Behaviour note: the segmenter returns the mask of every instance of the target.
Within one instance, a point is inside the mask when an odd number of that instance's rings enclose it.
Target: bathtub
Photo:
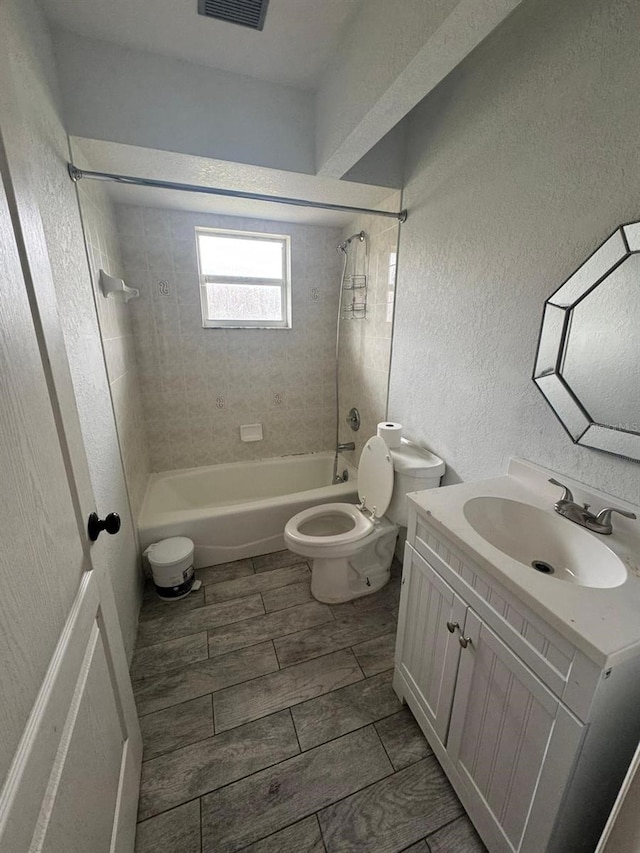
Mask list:
[[[255,461],[225,464],[151,474],[138,523],[140,543],[143,549],[163,538],[180,535],[191,538],[195,544],[195,568],[214,565],[238,559],[270,553],[285,548],[283,534],[286,522],[296,513],[311,506],[336,501],[357,503],[357,470],[340,456],[338,471],[349,471],[349,481],[332,486],[333,454],[328,452]]]

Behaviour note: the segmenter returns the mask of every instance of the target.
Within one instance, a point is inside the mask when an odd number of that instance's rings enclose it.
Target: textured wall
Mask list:
[[[100,268],[111,275],[122,278],[124,274],[113,208],[102,183],[82,180],[78,186],[84,228],[104,354],[130,503],[134,520],[139,515],[149,475],[149,454],[131,320],[131,304],[105,298],[100,290],[99,275]]]
[[[59,313],[67,350],[94,495],[100,516],[112,511],[120,512],[123,527],[117,537],[102,536],[91,549],[94,563],[105,567],[111,578],[127,654],[132,655],[141,596],[141,583],[135,538],[119,451],[115,425],[86,256],[75,188],[67,173],[68,141],[58,108],[55,87],[55,66],[47,27],[36,6],[29,0],[13,1],[15,32],[12,38],[20,66],[15,85],[19,87],[24,120],[28,126],[29,146],[26,156],[32,167],[32,180],[40,209],[55,286]]]
[[[386,418],[387,395],[395,294],[398,223],[393,220],[371,216],[356,217],[343,234],[343,239],[363,229],[368,237],[368,244],[355,240],[350,244],[346,276],[354,271],[358,274],[364,272],[367,276],[367,310],[365,319],[342,319],[339,362],[340,390],[340,441],[354,440],[357,446],[352,460],[357,464],[363,446],[376,431],[377,424]],[[345,422],[349,409],[356,405],[362,418],[360,430],[354,433]],[[352,294],[345,290],[344,301],[347,305]],[[388,417],[395,417],[391,411]]]
[[[572,444],[530,379],[543,301],[619,223],[640,218],[640,162],[638,140],[640,117],[638,33],[640,10],[637,0],[569,0],[528,0],[413,113],[409,129],[404,202],[410,215],[401,229],[396,324],[390,388],[390,413],[449,463],[447,483],[501,474],[510,455],[522,456],[637,503],[640,499],[640,466]]]
[[[340,264],[336,247],[340,237],[339,229],[118,205],[116,213],[127,283],[140,289],[142,296],[130,304],[152,467],[156,471],[332,449],[335,427],[334,383],[335,335]],[[291,234],[293,328],[289,330],[202,329],[194,228],[198,225]],[[243,444],[238,434],[241,423],[263,423],[264,441]]]

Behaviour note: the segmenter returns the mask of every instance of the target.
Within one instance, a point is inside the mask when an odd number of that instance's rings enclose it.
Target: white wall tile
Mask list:
[[[141,401],[147,423],[152,471],[331,449],[335,439],[334,391],[324,392],[332,384],[335,365],[335,338],[341,259],[335,248],[341,237],[338,229],[118,205],[116,212],[126,275],[141,292],[141,298],[131,303],[130,319],[141,386]],[[223,330],[202,328],[195,237],[196,225],[291,234],[293,330]],[[241,423],[263,422],[265,440],[250,444],[240,442],[239,429]]]

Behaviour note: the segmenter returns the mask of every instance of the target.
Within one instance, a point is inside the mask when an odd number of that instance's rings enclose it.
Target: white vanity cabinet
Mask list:
[[[612,671],[594,663],[456,547],[413,507],[410,514],[404,561],[394,679],[395,692],[408,703],[466,809],[491,853],[545,853],[592,853],[626,769],[630,747],[639,735],[635,719],[622,744],[618,731],[632,710],[623,704],[637,694],[637,688],[624,683],[639,671],[636,659],[619,668],[616,690],[609,690]]]

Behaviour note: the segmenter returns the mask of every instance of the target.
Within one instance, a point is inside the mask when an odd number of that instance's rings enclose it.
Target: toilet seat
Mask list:
[[[374,526],[373,522],[368,518],[354,504],[340,503],[329,503],[312,507],[302,511],[291,518],[285,526],[285,536],[289,538],[291,545],[310,546],[327,546],[348,544],[362,539],[370,533]],[[326,519],[330,525],[330,516],[337,516],[343,520],[350,520],[354,524],[349,530],[332,534],[304,533],[301,529],[305,524],[311,526],[314,521]]]
[[[293,516],[285,526],[285,540],[290,548],[295,551],[296,547],[319,549],[325,552],[332,546],[344,546],[362,540],[371,533],[388,508],[393,488],[393,465],[387,446],[380,437],[374,436],[368,440],[363,449],[358,472],[358,491],[361,502],[360,507],[345,503],[329,503],[309,508]],[[340,529],[347,520],[352,525],[346,530]],[[332,532],[332,525],[336,532]]]

